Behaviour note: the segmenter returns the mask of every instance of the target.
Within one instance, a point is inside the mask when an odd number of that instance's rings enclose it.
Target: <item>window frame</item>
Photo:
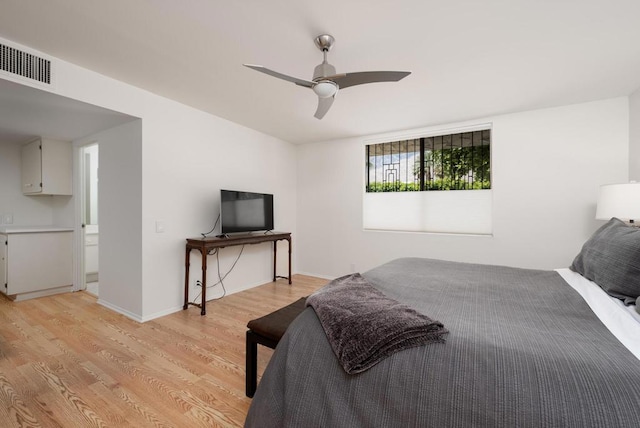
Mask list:
[[[410,135],[399,136],[387,135],[387,137],[364,141],[365,162],[364,167],[364,193],[423,192],[434,191],[491,190],[493,186],[493,153],[491,149],[493,145],[493,127],[491,123],[483,123],[471,126],[443,129],[417,133]],[[440,143],[442,148],[438,151],[450,150],[457,147],[465,147],[463,141],[463,134],[487,131],[489,135],[489,144],[483,144],[484,136],[481,136],[480,144],[475,147],[488,147],[488,180],[465,179],[464,183],[470,183],[471,187],[460,187],[459,176],[457,179],[451,174],[440,173],[440,189],[427,186],[425,176],[425,169],[426,165],[425,158],[426,152],[435,152],[426,148],[427,140],[432,139],[432,148],[436,146],[434,139],[441,138]],[[374,181],[376,187],[380,186],[381,190],[371,190],[371,158],[370,147],[388,144],[406,145],[406,149],[403,153],[399,148],[396,157],[409,152],[409,145],[413,144],[415,156],[413,165],[418,164],[419,171],[412,174],[416,177],[413,182],[408,180],[402,181],[398,179],[392,182],[384,179],[384,159],[382,164],[383,174],[383,181]],[[460,135],[460,146],[455,146],[450,140],[448,150],[444,145],[444,137],[453,137]],[[457,188],[450,188],[451,183],[445,189],[445,183],[448,179],[450,183],[457,181]],[[408,162],[405,166],[405,177],[409,177]],[[420,144],[417,152],[415,149],[417,140]],[[475,182],[481,182],[480,187],[476,187]],[[388,156],[383,150],[381,157]],[[429,181],[433,183],[438,180],[433,178]],[[483,181],[488,181],[488,186],[483,185]],[[389,156],[394,156],[391,145],[391,151]],[[470,147],[474,147],[472,134],[472,142]],[[441,159],[441,165],[445,162]],[[380,168],[375,166],[376,171]],[[454,153],[450,151],[450,156]]]

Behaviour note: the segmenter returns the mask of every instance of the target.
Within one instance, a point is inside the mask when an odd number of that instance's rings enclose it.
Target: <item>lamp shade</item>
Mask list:
[[[633,220],[640,219],[640,183],[632,182],[631,183],[604,185],[600,187],[596,213],[596,219],[607,220],[614,217],[624,220]]]

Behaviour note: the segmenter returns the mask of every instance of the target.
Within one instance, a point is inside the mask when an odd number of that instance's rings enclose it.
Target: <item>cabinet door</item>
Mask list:
[[[8,283],[7,294],[11,295],[43,290],[58,287],[72,285],[72,261],[73,247],[72,232],[43,232],[41,233],[19,233],[9,235],[8,254]]]
[[[7,236],[0,234],[0,291],[6,294],[6,290],[5,286],[7,283]]]
[[[42,170],[41,143],[39,139],[23,146],[22,149],[22,190],[24,194],[42,193]]]
[[[41,181],[42,185],[41,190],[42,194],[53,195],[72,195],[72,147],[71,142],[46,139],[41,139]]]

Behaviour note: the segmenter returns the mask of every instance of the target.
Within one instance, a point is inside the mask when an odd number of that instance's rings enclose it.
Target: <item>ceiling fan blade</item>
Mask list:
[[[297,85],[305,87],[312,88],[315,84],[314,82],[289,76],[269,69],[259,65],[243,64],[245,66],[252,69],[272,76],[280,79],[294,83]]]
[[[317,110],[314,115],[317,119],[322,119],[328,111],[333,103],[335,96],[331,96],[333,97],[322,98],[318,97],[318,105]]]
[[[372,71],[368,72],[361,72],[345,73],[327,77],[325,79],[337,83],[340,89],[362,84],[381,82],[393,82],[398,81],[411,74],[411,72],[401,71]]]

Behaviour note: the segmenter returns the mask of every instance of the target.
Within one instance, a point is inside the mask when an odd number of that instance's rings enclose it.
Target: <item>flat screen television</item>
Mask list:
[[[267,194],[241,191],[221,190],[221,210],[220,214],[221,224],[221,234],[223,235],[231,233],[273,230],[274,226],[273,203],[273,194]]]

